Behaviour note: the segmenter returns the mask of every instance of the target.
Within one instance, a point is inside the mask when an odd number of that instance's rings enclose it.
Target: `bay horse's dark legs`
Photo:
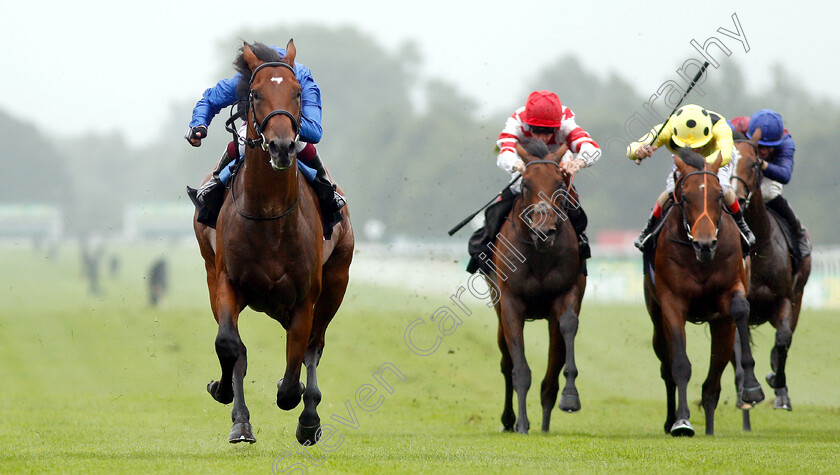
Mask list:
[[[691,375],[691,364],[687,356],[686,349],[685,326],[687,309],[685,302],[673,295],[664,294],[659,300],[662,304],[663,330],[668,346],[668,357],[670,361],[672,383],[676,388],[677,403],[674,415],[675,421],[668,431],[674,436],[694,436],[694,430],[689,421],[690,417],[690,411],[687,400],[687,385]],[[669,393],[668,397],[669,413],[671,413],[672,395],[673,389],[669,387],[666,379],[666,388]]]
[[[721,390],[721,377],[723,372],[732,356],[735,330],[732,322],[727,318],[717,318],[709,322],[711,333],[711,349],[709,371],[707,377],[702,386],[702,395],[701,404],[704,409],[706,421],[706,435],[714,435],[714,421],[715,411],[718,404]]]
[[[218,279],[215,293],[216,297],[216,304],[215,309],[219,326],[215,344],[216,350],[222,371],[222,375],[219,381],[212,381],[208,384],[207,389],[214,399],[223,404],[234,403],[231,416],[233,424],[229,438],[230,443],[247,442],[253,443],[256,441],[249,420],[250,416],[249,411],[245,403],[243,382],[247,367],[246,349],[240,337],[238,330],[239,309],[234,291],[230,285],[226,275],[222,274]]]
[[[741,363],[741,356],[740,337],[736,328],[733,344],[733,354],[731,360],[735,376],[736,396],[736,407],[742,410],[742,427],[743,431],[747,432],[751,431],[750,410],[752,406],[743,402],[740,398],[743,389],[744,373]]]
[[[776,328],[775,344],[771,351],[771,366],[772,372],[767,375],[767,382],[774,390],[776,397],[773,404],[774,409],[781,409],[792,410],[792,405],[787,392],[786,381],[786,374],[785,370],[788,351],[792,341],[792,335],[793,331],[791,325],[792,306],[789,299],[783,299],[778,309],[778,314],[776,319],[773,323]]]
[[[527,363],[524,351],[524,339],[523,334],[524,320],[520,306],[513,303],[513,298],[503,294],[501,301],[501,319],[508,350],[512,361],[512,377],[513,387],[516,392],[518,401],[518,416],[515,427],[517,432],[527,434],[530,425],[527,415],[527,407],[526,403],[527,393],[531,384],[531,371]]]
[[[293,310],[293,315],[287,331],[286,352],[286,366],[284,377],[278,382],[278,386],[276,403],[279,408],[285,410],[292,410],[301,402],[304,386],[300,379],[300,375],[306,349],[310,338],[313,321],[313,301],[308,299],[299,304],[297,308]]]
[[[559,391],[559,374],[565,362],[565,349],[559,321],[552,316],[548,318],[549,342],[548,362],[545,376],[541,384],[541,403],[543,412],[542,429],[543,432],[549,432],[551,413],[556,402]]]
[[[741,361],[744,372],[744,384],[742,392],[738,395],[742,401],[748,404],[753,405],[757,404],[764,399],[764,394],[760,385],[755,376],[754,371],[755,362],[751,353],[748,320],[749,316],[750,306],[744,295],[741,291],[735,291],[731,300],[730,307],[730,312],[738,331],[740,348],[741,348]]]
[[[655,353],[660,362],[660,375],[665,384],[666,392],[666,408],[667,413],[664,428],[665,433],[669,433],[676,419],[675,413],[676,409],[676,387],[673,382],[668,345],[663,328],[661,307],[653,301],[652,296],[646,296],[648,309],[654,329],[652,340],[652,345]],[[647,287],[650,279],[646,276],[646,292],[653,292]]]
[[[497,342],[502,354],[501,363],[501,371],[504,377],[505,383],[505,395],[503,411],[501,418],[503,426],[503,430],[507,432],[513,432],[516,419],[516,415],[513,408],[512,397],[513,399],[513,388],[512,373],[513,365],[505,338],[503,328],[500,321],[497,334]]]
[[[303,395],[304,408],[300,416],[296,434],[298,441],[303,445],[311,445],[317,442],[321,425],[317,409],[322,397],[317,380],[317,367],[322,356],[325,343],[325,335],[328,325],[337,312],[343,300],[348,282],[349,259],[353,256],[349,252],[346,256],[334,254],[323,270],[322,290],[315,307],[311,334],[304,357],[307,381]]]
[[[578,316],[571,301],[577,297],[570,294],[566,300],[565,310],[560,316],[559,321],[561,333],[564,341],[565,351],[565,366],[563,372],[566,382],[561,395],[561,400],[559,405],[559,409],[566,412],[576,412],[581,409],[581,405],[579,395],[575,383],[578,373],[574,353],[574,341],[578,328]]]

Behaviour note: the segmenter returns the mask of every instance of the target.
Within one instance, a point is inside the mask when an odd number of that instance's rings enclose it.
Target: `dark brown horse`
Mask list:
[[[354,239],[347,208],[342,209],[344,220],[335,227],[331,240],[324,241],[318,201],[296,164],[295,141],[298,133],[301,110],[301,88],[294,74],[295,45],[289,41],[284,59],[271,48],[261,44],[244,45],[234,64],[242,77],[243,97],[247,97],[247,148],[241,170],[233,177],[214,230],[194,220],[194,228],[205,263],[211,307],[219,327],[215,345],[222,371],[221,380],[209,382],[207,389],[214,399],[223,404],[233,403],[230,442],[255,442],[244,397],[243,380],[247,367],[246,349],[237,330],[240,312],[247,306],[278,321],[286,331],[286,370],[278,385],[276,405],[290,411],[303,400],[304,406],[295,435],[301,443],[315,443],[319,435],[320,421],[316,408],[321,399],[315,371],[323,350],[326,329],[342,302],[348,281],[348,271],[354,249]],[[307,380],[305,387],[300,381],[301,365],[306,367]]]
[[[708,375],[702,387],[702,405],[705,411],[707,435],[714,435],[714,414],[721,391],[720,377],[732,355],[736,326],[746,336],[749,305],[746,299],[748,280],[743,261],[739,232],[731,216],[722,212],[722,190],[717,174],[722,159],[719,155],[714,163],[708,165],[703,157],[689,149],[681,149],[674,158],[679,175],[673,194],[674,204],[657,239],[652,274],[650,267],[645,266],[645,300],[654,327],[653,340],[654,351],[661,362],[661,376],[665,383],[667,398],[667,416],[664,427],[665,432],[677,436],[694,436],[694,430],[689,420],[690,413],[687,396],[687,385],[691,375],[691,365],[686,352],[685,323],[709,322],[711,333],[711,355]],[[765,398],[753,371],[754,363],[747,338],[741,338],[742,361],[745,377],[742,397],[745,401],[758,402]]]
[[[540,140],[524,141],[518,152],[527,165],[522,180],[522,191],[498,236],[493,258],[493,275],[488,276],[489,283],[498,287],[501,296],[494,306],[499,319],[498,344],[502,354],[501,369],[505,379],[505,398],[502,422],[505,430],[528,433],[529,423],[526,408],[526,396],[531,383],[531,373],[525,358],[523,332],[525,319],[547,319],[550,341],[547,372],[541,386],[541,401],[543,410],[542,431],[548,431],[552,409],[557,399],[560,371],[565,366],[566,385],[563,390],[559,409],[569,412],[580,411],[581,405],[575,382],[578,372],[574,357],[574,340],[578,327],[578,318],[587,278],[581,273],[576,234],[564,210],[566,205],[577,206],[576,198],[570,191],[570,178],[559,165],[565,148],[552,155]],[[514,389],[518,397],[519,417],[514,413],[512,398]]]
[[[750,287],[747,297],[750,304],[749,325],[758,325],[768,322],[776,329],[775,343],[771,352],[771,371],[766,379],[775,392],[774,408],[792,410],[791,402],[787,391],[785,367],[792,336],[798,322],[804,288],[811,270],[811,257],[806,257],[795,269],[785,238],[777,220],[771,216],[765,205],[761,187],[762,176],[761,163],[756,153],[757,142],[760,136],[759,128],[750,141],[738,141],[736,145],[740,153],[732,178],[733,187],[744,209],[745,218],[756,237],[756,243],[751,248],[751,264]],[[736,376],[736,388],[741,389],[744,375],[740,372],[738,361],[740,355],[737,347],[733,364]],[[744,430],[750,430],[749,411],[751,405],[739,403],[743,410]]]

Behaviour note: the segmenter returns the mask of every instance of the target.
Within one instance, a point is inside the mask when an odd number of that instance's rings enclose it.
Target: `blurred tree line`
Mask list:
[[[509,107],[484,120],[477,118],[477,103],[452,85],[438,79],[420,82],[417,75],[423,54],[412,42],[388,49],[354,28],[305,25],[239,32],[217,45],[218,79],[232,76],[231,63],[243,39],[284,46],[293,30],[299,60],[311,69],[322,90],[324,137],[319,148],[331,172],[347,193],[356,229],[372,218],[385,223],[386,235],[445,240],[449,228],[492,197],[510,178],[495,166],[495,140],[510,112],[522,105],[531,89],[552,89],[576,113],[578,124],[587,129],[606,151],[599,164],[579,174],[575,181],[589,217],[591,236],[605,229],[640,229],[656,196],[663,188],[670,165],[666,152],[660,151],[640,167],[623,156],[624,138],[636,139],[647,129],[627,123],[660,87],[655,83],[648,94],[639,92],[617,72],[601,78],[576,57],[560,57],[540,70],[528,73],[527,88],[508,100]],[[209,136],[200,149],[191,148],[182,138],[192,107],[203,91],[197,89],[193,100],[171,106],[169,117],[162,118],[163,139],[141,148],[130,147],[119,134],[85,136],[57,141],[46,136],[35,127],[0,112],[0,141],[7,180],[0,190],[0,202],[54,203],[64,208],[68,231],[79,233],[119,231],[125,203],[185,201],[184,185],[197,185],[204,174],[210,171],[230,137],[224,130],[225,111],[211,124]],[[729,62],[709,71],[707,80],[688,99],[731,118],[767,107],[780,111],[797,144],[795,177],[784,192],[819,244],[837,242],[831,232],[840,214],[839,209],[809,197],[838,195],[838,176],[831,164],[835,130],[840,130],[840,106],[808,92],[781,66],[774,68],[772,86],[761,90],[750,87],[737,63]],[[664,118],[670,111],[661,97],[653,109]]]

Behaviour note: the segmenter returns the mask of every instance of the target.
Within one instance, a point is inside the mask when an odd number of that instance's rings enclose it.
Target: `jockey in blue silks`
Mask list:
[[[295,60],[294,73],[301,86],[301,110],[299,139],[296,143],[298,167],[312,186],[319,200],[324,218],[324,236],[329,239],[333,226],[342,220],[339,210],[347,204],[345,198],[339,193],[327,174],[319,154],[314,145],[320,141],[322,136],[321,116],[322,112],[320,90],[309,69]],[[207,136],[208,127],[212,120],[222,109],[236,104],[239,100],[236,93],[238,82],[249,80],[238,73],[234,77],[220,80],[214,87],[206,89],[194,108],[185,139],[195,147],[201,146],[201,140]],[[216,218],[221,207],[223,193],[238,159],[244,158],[245,146],[244,137],[247,124],[243,123],[239,131],[238,151],[230,145],[224,152],[211,178],[196,191],[188,187],[188,192],[195,205],[200,210],[205,207],[216,208],[208,210],[210,217],[203,223],[215,228]],[[283,58],[286,54],[286,49],[272,46]]]
[[[757,145],[757,151],[761,161],[761,166],[764,177],[761,183],[762,195],[766,205],[775,211],[789,223],[797,241],[795,246],[801,258],[807,257],[811,251],[811,245],[804,228],[787,201],[782,195],[783,185],[788,183],[792,177],[794,162],[795,145],[793,139],[784,126],[782,117],[775,111],[768,109],[761,109],[753,114],[749,120],[746,135],[750,139],[758,128],[762,130]]]

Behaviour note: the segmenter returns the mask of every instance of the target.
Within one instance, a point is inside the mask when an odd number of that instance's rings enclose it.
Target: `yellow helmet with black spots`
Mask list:
[[[690,104],[679,108],[671,119],[671,124],[672,139],[678,146],[683,147],[699,148],[708,143],[712,137],[712,120],[708,111],[698,105]]]

